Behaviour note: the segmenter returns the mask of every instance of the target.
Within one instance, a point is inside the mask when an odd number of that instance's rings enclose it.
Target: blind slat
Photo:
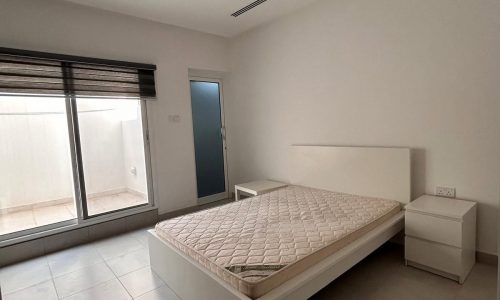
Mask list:
[[[156,98],[154,74],[154,69],[143,69],[131,67],[132,63],[126,66],[107,65],[113,61],[105,61],[104,65],[91,63],[89,58],[82,58],[81,63],[73,56],[69,61],[64,59],[69,57],[64,55],[59,62],[53,54],[48,60],[49,53],[38,58],[31,54],[27,56],[13,54],[12,48],[6,53],[1,53],[4,48],[0,48],[0,93],[28,93],[62,95],[67,94],[88,97],[94,97],[133,98],[140,97],[150,99]]]
[[[93,76],[81,77],[82,76],[74,77],[76,76],[70,77],[58,76],[54,74],[49,74],[45,75],[39,74],[23,74],[12,72],[8,72],[10,73],[0,71],[0,80],[9,81],[30,81],[34,82],[39,81],[45,82],[47,78],[47,80],[53,79],[57,79],[61,81],[67,80],[97,82],[110,83],[119,83],[132,84],[139,85],[139,78],[122,78],[112,79],[108,77],[97,76]],[[148,84],[152,83],[151,79],[147,79],[143,81]],[[105,79],[99,79],[103,77]]]

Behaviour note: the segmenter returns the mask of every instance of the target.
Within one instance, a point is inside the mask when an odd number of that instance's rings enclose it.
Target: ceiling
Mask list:
[[[315,1],[316,0],[268,0],[260,5],[236,18],[229,16],[234,12],[246,6],[256,0],[139,0],[65,0],[67,1],[96,8],[120,13],[155,21],[227,37],[233,37],[245,31],[301,8]]]

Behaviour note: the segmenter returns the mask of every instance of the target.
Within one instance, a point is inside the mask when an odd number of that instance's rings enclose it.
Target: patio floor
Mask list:
[[[49,206],[40,207],[19,211],[0,214],[0,235],[6,234],[19,231],[68,220],[75,219],[76,215],[74,203],[67,203],[65,204],[57,204]],[[127,192],[123,192],[110,195],[95,197],[88,199],[88,207],[89,215],[93,215],[146,203],[148,200],[141,196]]]

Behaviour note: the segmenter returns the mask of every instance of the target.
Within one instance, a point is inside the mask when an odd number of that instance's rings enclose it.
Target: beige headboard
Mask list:
[[[357,147],[323,146],[309,146],[295,145],[290,147],[290,180],[292,184],[307,186],[322,189],[359,195],[376,197],[395,200],[405,203],[411,202],[411,175],[410,148]]]

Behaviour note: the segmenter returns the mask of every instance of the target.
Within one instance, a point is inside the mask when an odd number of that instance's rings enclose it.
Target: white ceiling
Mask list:
[[[72,2],[101,9],[134,16],[155,21],[228,37],[233,37],[245,31],[301,8],[315,1],[316,0],[269,0],[240,16],[236,18],[229,15],[241,8],[255,1],[255,0],[139,0],[65,0]]]

